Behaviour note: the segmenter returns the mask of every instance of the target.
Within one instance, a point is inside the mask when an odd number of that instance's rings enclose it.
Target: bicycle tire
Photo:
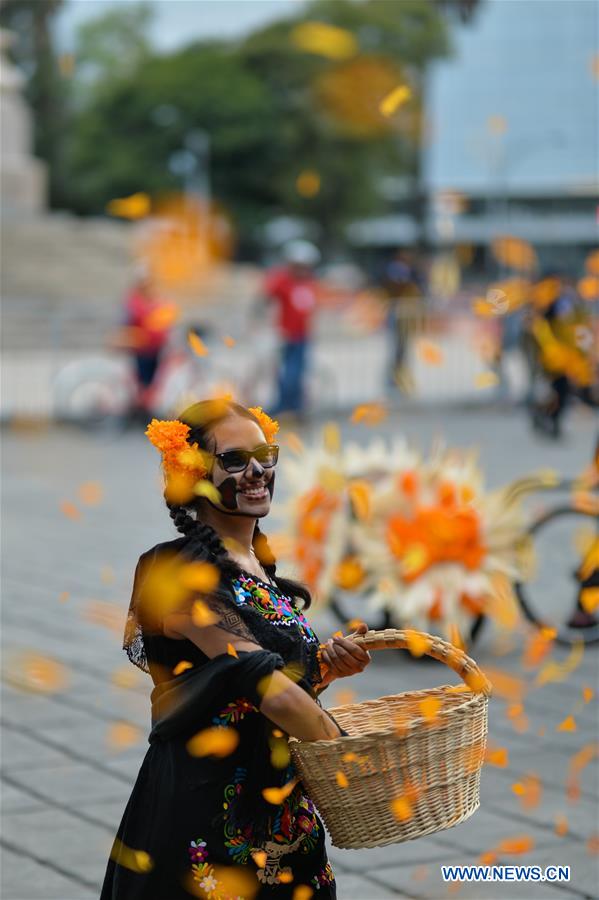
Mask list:
[[[565,623],[557,632],[555,639],[557,643],[567,646],[571,646],[581,640],[587,645],[599,642],[599,619],[595,624],[584,627],[571,627]],[[533,538],[546,524],[560,517],[568,515],[587,516],[591,519],[597,521],[595,516],[571,505],[557,507],[548,511],[537,518],[527,530],[526,534]],[[555,624],[543,619],[536,612],[527,595],[527,584],[523,581],[516,581],[513,586],[521,609],[527,620],[539,628],[555,627]]]

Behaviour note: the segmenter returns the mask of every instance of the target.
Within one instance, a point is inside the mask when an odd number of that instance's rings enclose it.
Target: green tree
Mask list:
[[[211,177],[213,194],[243,227],[251,225],[261,208],[272,204],[274,195],[268,175],[269,136],[277,130],[269,95],[263,84],[244,67],[237,54],[224,43],[194,44],[182,51],[162,56],[152,55],[143,61],[134,72],[103,83],[93,99],[78,115],[70,152],[70,165],[77,187],[77,208],[82,212],[101,212],[110,198],[143,190],[153,194],[181,189],[181,179],[170,170],[169,161],[185,144],[186,136],[198,129],[203,129],[211,135]]]
[[[114,81],[133,75],[141,64],[151,56],[152,50],[150,30],[154,17],[154,12],[150,4],[129,2],[116,9],[110,9],[98,18],[82,23],[77,32],[75,46],[75,55],[78,80],[83,98],[87,100],[91,91],[103,88]]]
[[[347,0],[315,0],[297,17],[277,22],[250,36],[240,48],[249,68],[268,86],[278,121],[276,161],[272,176],[286,211],[315,219],[321,227],[324,244],[334,243],[347,223],[357,217],[386,210],[380,187],[382,176],[388,173],[418,176],[422,117],[421,104],[423,74],[431,60],[449,53],[447,26],[437,7],[426,0],[403,0],[399,3],[374,0],[358,3]],[[327,54],[326,33],[322,53],[312,53],[297,45],[298,29],[307,22],[338,28],[354,37],[355,54],[346,59]],[[379,113],[378,105],[387,91],[401,82],[411,86],[410,116],[386,118]],[[319,172],[322,188],[315,196],[305,197],[295,189],[298,172],[306,168]]]

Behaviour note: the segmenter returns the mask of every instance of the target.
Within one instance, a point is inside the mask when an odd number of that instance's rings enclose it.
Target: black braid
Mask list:
[[[170,517],[172,518],[175,526],[179,532],[188,537],[195,531],[197,524],[196,520],[191,516],[185,507],[178,505],[167,503],[169,510]]]

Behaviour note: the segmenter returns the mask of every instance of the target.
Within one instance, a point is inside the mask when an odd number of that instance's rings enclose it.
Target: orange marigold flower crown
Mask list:
[[[201,450],[195,442],[190,446],[187,439],[191,430],[190,426],[178,420],[158,420],[154,418],[149,425],[145,434],[153,445],[161,452],[163,468],[168,472],[194,473],[199,479],[205,477],[209,470],[206,453]],[[261,407],[253,407],[248,410],[258,421],[268,443],[272,443],[279,429],[279,424],[265,413]]]
[[[247,408],[248,410],[258,421],[268,443],[273,443],[276,435],[279,430],[279,423],[273,419],[259,406]]]

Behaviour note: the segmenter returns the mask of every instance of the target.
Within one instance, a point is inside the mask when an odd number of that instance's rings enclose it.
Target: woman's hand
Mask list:
[[[365,623],[361,623],[356,630],[346,637],[338,636],[331,637],[321,648],[321,661],[326,664],[327,668],[321,684],[325,687],[337,678],[346,677],[362,671],[372,659],[370,653],[353,642],[352,637],[367,632],[368,627]]]

